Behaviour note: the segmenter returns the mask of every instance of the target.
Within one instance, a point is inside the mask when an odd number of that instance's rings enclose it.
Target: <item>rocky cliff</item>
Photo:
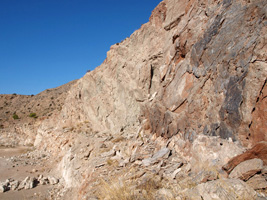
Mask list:
[[[264,112],[266,108],[266,80],[267,75],[266,58],[267,49],[266,44],[266,1],[181,1],[169,0],[161,3],[153,12],[148,23],[144,25],[121,43],[112,46],[104,63],[93,71],[85,75],[71,90],[61,114],[62,119],[68,123],[78,123],[89,120],[93,132],[107,130],[114,132],[142,125],[144,129],[166,138],[179,134],[187,140],[193,140],[196,135],[201,133],[205,135],[216,136],[226,139],[230,138],[241,141],[243,145],[250,146],[265,139],[266,119]]]
[[[229,197],[245,199],[254,199],[258,194],[254,189],[266,189],[266,181],[261,179],[263,187],[251,188],[256,174],[266,178],[266,139],[267,51],[267,5],[265,0],[226,0],[222,1],[164,0],[154,10],[148,22],[123,41],[111,47],[103,64],[87,74],[71,87],[59,115],[54,115],[42,122],[38,129],[34,145],[52,153],[58,164],[57,169],[65,185],[63,186],[75,196],[68,198],[93,198],[101,186],[101,180],[108,182],[113,177],[136,181],[132,191],[144,196],[150,192],[143,188],[144,181],[148,179],[163,183],[164,188],[156,184],[154,197],[178,194],[193,199],[210,199],[215,195],[217,199],[225,199]],[[254,177],[250,185],[237,175],[230,174],[234,167],[241,174],[247,174],[236,167],[250,159],[258,159],[249,162],[258,163],[255,174],[249,173],[248,178]],[[170,192],[170,185],[179,188],[180,192]],[[241,153],[255,145],[259,145],[255,148],[245,155]],[[234,162],[229,159],[241,154],[238,162]],[[230,162],[225,168],[226,172],[220,170],[230,160]],[[228,173],[231,179],[227,179]]]

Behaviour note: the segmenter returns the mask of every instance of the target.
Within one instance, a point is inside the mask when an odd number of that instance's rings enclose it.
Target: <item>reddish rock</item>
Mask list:
[[[267,78],[260,93],[257,100],[257,103],[254,109],[253,109],[251,125],[250,129],[251,133],[252,134],[247,137],[251,139],[252,144],[255,144],[260,141],[267,141],[267,96]]]
[[[229,174],[236,166],[245,161],[248,160],[255,158],[258,158],[262,160],[265,166],[266,164],[267,166],[267,142],[261,142],[257,144],[256,144],[253,148],[231,159],[227,164],[223,166],[223,169]]]

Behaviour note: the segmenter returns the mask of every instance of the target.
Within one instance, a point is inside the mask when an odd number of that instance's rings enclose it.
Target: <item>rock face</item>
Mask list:
[[[118,175],[129,180],[137,180],[132,190],[136,195],[148,195],[149,191],[145,190],[144,183],[152,181],[155,190],[159,189],[158,196],[164,196],[171,188],[164,188],[154,183],[161,183],[174,186],[184,192],[184,196],[206,199],[226,199],[230,196],[234,199],[255,199],[258,194],[246,183],[239,179],[224,179],[232,170],[245,161],[256,158],[262,159],[261,168],[263,172],[266,164],[266,122],[267,42],[266,0],[246,1],[242,0],[207,1],[181,0],[164,0],[153,11],[149,21],[122,42],[111,46],[104,63],[93,71],[87,73],[70,88],[68,95],[64,96],[64,104],[60,112],[39,123],[34,143],[35,147],[49,151],[59,164],[57,169],[63,180],[65,189],[75,188],[79,191],[71,196],[65,195],[70,199],[82,199],[96,193],[96,186],[102,178]],[[47,178],[39,182],[46,185],[47,180],[54,182]],[[255,146],[244,153],[245,148]],[[221,170],[223,164],[227,174]],[[118,184],[122,188],[121,178]],[[167,194],[171,197],[179,195]],[[267,173],[262,172],[262,177]]]
[[[264,131],[266,127],[266,85],[267,69],[266,56],[267,52],[266,39],[266,2],[262,0],[247,2],[239,0],[232,1],[210,2],[204,0],[200,2],[183,0],[165,0],[153,12],[149,21],[122,42],[111,47],[103,64],[87,74],[71,89],[61,113],[61,121],[58,127],[69,126],[75,127],[78,123],[88,121],[93,132],[97,132],[105,130],[115,132],[141,126],[152,133],[167,138],[180,133],[187,140],[193,140],[197,134],[202,133],[206,135],[241,141],[243,145],[250,146],[267,139]]]
[[[77,163],[76,151],[80,135],[91,137],[91,134],[110,138],[119,133],[123,135],[127,133],[123,138],[129,140],[137,137],[142,139],[144,134],[150,134],[167,139],[177,137],[179,145],[174,142],[175,148],[188,159],[192,157],[197,157],[195,166],[207,153],[213,158],[208,160],[219,165],[227,163],[232,152],[225,152],[226,158],[219,155],[223,145],[227,145],[227,149],[231,149],[232,141],[239,143],[246,147],[250,147],[261,141],[265,141],[267,136],[264,132],[266,125],[266,103],[267,51],[266,0],[247,1],[239,0],[213,1],[163,0],[152,13],[149,22],[143,25],[128,38],[121,42],[112,46],[103,64],[92,71],[87,73],[71,88],[59,115],[51,117],[43,122],[39,127],[34,145],[40,148],[49,149],[62,158],[60,168],[68,187],[78,187],[83,173],[78,173],[75,169],[84,170]],[[208,137],[212,136],[227,140],[230,143],[220,142],[215,145],[207,144],[203,141],[198,141],[195,146],[191,144],[202,134]],[[116,150],[116,158],[122,167],[130,161],[126,157]],[[103,157],[94,164],[100,168],[113,161],[108,161]],[[85,150],[86,160],[90,161],[90,151]],[[100,139],[94,139],[95,143],[104,141]],[[150,166],[155,161],[144,163]],[[235,152],[241,153],[238,146]],[[141,157],[136,153],[133,158]],[[200,145],[205,144],[205,149]],[[61,154],[58,154],[60,148]]]

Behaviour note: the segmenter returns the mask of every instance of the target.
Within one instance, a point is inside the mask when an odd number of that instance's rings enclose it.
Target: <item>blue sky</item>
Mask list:
[[[152,11],[158,4],[162,0],[0,0],[0,94],[10,94],[14,93],[27,95],[36,94],[46,89],[56,87],[66,83],[72,80],[81,78],[88,70],[92,70],[103,62],[106,57],[106,53],[112,45],[128,37],[143,24],[147,22]]]

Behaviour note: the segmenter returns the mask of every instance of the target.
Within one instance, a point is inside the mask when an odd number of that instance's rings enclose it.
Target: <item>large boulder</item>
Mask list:
[[[255,158],[258,158],[262,160],[264,165],[267,165],[267,142],[264,142],[264,141],[257,144],[252,148],[243,153],[232,158],[228,163],[223,166],[223,168],[228,174],[238,165],[242,162]]]
[[[243,162],[236,166],[233,170],[229,175],[229,178],[239,178],[246,181],[247,180],[254,175],[259,172],[263,169],[263,161],[259,159],[255,158],[255,159],[248,160]]]
[[[255,190],[262,189],[267,189],[267,182],[264,176],[260,175],[256,175],[254,176],[247,181],[246,183],[250,186]]]
[[[205,183],[200,184],[193,188],[186,191],[181,195],[184,197],[190,199],[209,200],[213,199],[220,200],[230,200],[228,199],[235,200],[233,199],[251,200],[256,199],[256,192],[249,186],[244,182],[238,179],[221,179],[213,181],[212,181]]]

